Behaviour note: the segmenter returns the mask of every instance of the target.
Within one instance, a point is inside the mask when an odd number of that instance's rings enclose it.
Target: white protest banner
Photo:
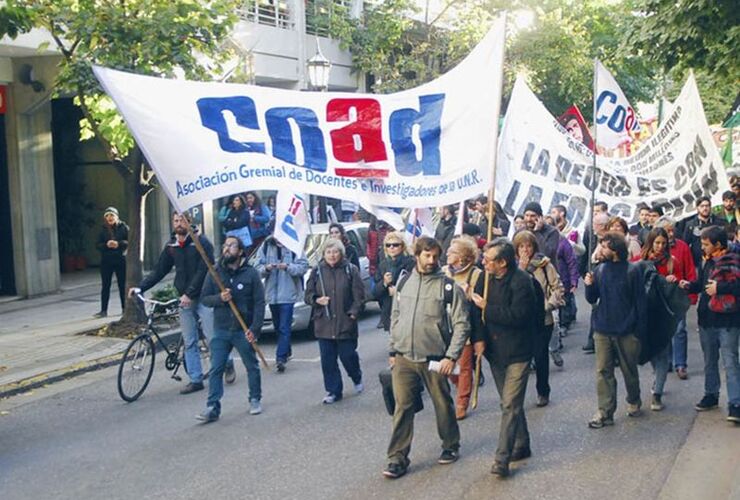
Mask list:
[[[305,243],[310,231],[306,207],[306,197],[286,190],[279,190],[276,199],[274,237],[287,248],[291,251],[300,256],[304,253]]]
[[[681,219],[694,213],[695,200],[702,195],[710,196],[715,204],[721,203],[721,193],[729,188],[727,177],[707,123],[694,78],[690,76],[673,108],[653,137],[634,155],[620,159],[597,156],[598,166],[594,174],[592,152],[584,145],[567,134],[521,79],[516,82],[508,108],[501,137],[496,182],[496,190],[507,214],[511,216],[520,213],[527,202],[538,201],[545,211],[558,204],[566,206],[570,223],[582,231],[587,217],[591,188],[596,188],[596,200],[608,202],[610,214],[621,216],[629,222],[636,221],[638,204],[662,207],[666,215]]]
[[[489,188],[497,124],[497,110],[500,103],[504,33],[503,16],[484,38],[458,66],[433,81],[413,89],[388,95],[323,92],[303,92],[236,84],[181,81],[137,75],[94,66],[96,76],[116,104],[167,195],[178,210],[184,210],[204,202],[251,189],[277,189],[354,200],[357,192],[366,192],[373,205],[397,207],[417,207],[455,203]]]
[[[422,236],[434,237],[434,226],[432,210],[431,208],[419,208],[411,210],[409,215],[404,236],[408,244],[410,245],[417,239]]]
[[[596,130],[595,139],[598,146],[609,150],[618,148],[631,142],[630,132],[635,133],[639,131],[640,127],[639,120],[636,112],[627,99],[616,81],[609,71],[597,60],[594,66],[596,87],[594,91],[595,97],[595,124]]]

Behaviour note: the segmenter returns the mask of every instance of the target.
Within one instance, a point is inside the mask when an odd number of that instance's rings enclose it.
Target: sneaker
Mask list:
[[[513,450],[510,460],[513,462],[519,461],[531,457],[532,453],[531,452],[531,448],[527,447]]]
[[[627,416],[632,417],[637,417],[641,415],[641,405],[639,404],[629,404],[628,402],[627,407]]]
[[[705,411],[714,409],[718,407],[718,396],[716,395],[705,394],[705,395],[699,403],[694,406],[697,411]]]
[[[207,407],[206,409],[195,417],[198,420],[205,423],[208,423],[216,421],[220,418],[214,407]]]
[[[337,397],[331,393],[327,393],[325,397],[323,398],[322,403],[325,404],[332,404],[338,401]]]
[[[387,467],[382,472],[383,476],[390,479],[396,479],[401,477],[407,473],[407,467],[397,463],[389,463]]]
[[[100,311],[92,316],[95,318],[103,318],[107,317],[107,312],[105,311]]]
[[[740,405],[729,405],[728,412],[727,420],[732,422],[739,423],[740,423]]]
[[[262,413],[262,409],[260,400],[256,399],[251,399],[250,402],[250,409],[249,411],[250,415],[257,415]]]
[[[382,320],[381,318],[376,326],[376,329],[383,329],[384,327],[384,325]]]
[[[233,363],[227,363],[224,373],[224,379],[227,385],[228,384],[232,384],[235,382],[236,378],[236,372]]]
[[[495,461],[491,468],[491,473],[498,476],[502,478],[508,477],[510,473],[509,470],[508,464],[503,463],[498,461]]]
[[[543,407],[548,405],[549,403],[549,397],[545,396],[538,395],[537,398],[536,406],[539,407]]]
[[[281,361],[277,361],[275,369],[277,373],[284,373],[285,371],[285,363]]]
[[[581,347],[584,352],[584,354],[594,354],[595,352],[595,347],[593,342],[592,341]]]
[[[363,392],[364,390],[364,386],[362,382],[361,382],[354,385],[355,393],[359,394]]]
[[[599,429],[603,427],[608,426],[614,425],[614,421],[612,417],[608,417],[603,415],[599,410],[592,418],[588,423],[588,427],[594,429]]]
[[[561,355],[558,351],[551,351],[550,354],[552,358],[554,364],[558,367],[561,367],[565,364]]]
[[[676,369],[676,373],[679,379],[683,380],[687,380],[688,378],[687,368],[685,367],[679,367]]]
[[[658,394],[653,394],[650,408],[652,412],[653,411],[661,411],[665,408],[662,402],[662,395]]]
[[[195,382],[189,382],[185,387],[180,390],[180,394],[188,394],[199,391],[204,389],[204,385],[203,382],[193,383]]]
[[[443,450],[439,458],[438,459],[438,463],[444,465],[453,463],[457,461],[459,457],[458,451],[454,450]]]

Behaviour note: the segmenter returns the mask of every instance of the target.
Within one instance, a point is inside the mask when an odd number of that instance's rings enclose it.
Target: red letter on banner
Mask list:
[[[338,161],[353,163],[363,160],[367,162],[386,161],[387,157],[386,149],[382,139],[381,107],[377,100],[365,98],[355,99],[333,99],[327,103],[327,122],[346,122],[354,119],[353,122],[339,129],[330,132],[333,154]]]

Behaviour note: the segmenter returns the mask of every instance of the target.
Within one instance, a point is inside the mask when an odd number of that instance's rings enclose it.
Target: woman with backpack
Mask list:
[[[535,371],[536,369],[537,407],[543,407],[549,404],[550,387],[549,382],[549,359],[548,352],[552,352],[555,359],[560,356],[557,342],[551,347],[554,324],[553,311],[564,305],[564,289],[557,270],[547,257],[542,254],[538,253],[538,245],[536,237],[532,232],[525,230],[514,235],[513,244],[517,255],[519,268],[528,272],[539,285],[544,296],[544,304],[545,316],[540,335],[535,335],[534,353]]]
[[[483,271],[476,266],[479,256],[479,252],[477,244],[471,236],[460,236],[452,239],[447,252],[447,263],[443,268],[443,272],[457,284],[463,291],[467,300],[471,301],[472,294]],[[460,372],[458,376],[451,376],[452,382],[457,386],[457,392],[455,406],[456,419],[461,420],[466,418],[473,386],[473,372],[474,364],[473,347],[469,338],[458,361]]]
[[[325,404],[332,404],[342,399],[343,395],[342,377],[337,360],[339,359],[353,382],[356,394],[364,391],[359,356],[357,352],[358,338],[358,316],[364,301],[364,288],[358,268],[346,259],[344,245],[339,239],[330,238],[325,241],[322,251],[322,258],[309,277],[304,296],[305,303],[312,307],[313,332],[319,344],[322,370],[326,394],[322,401]]]

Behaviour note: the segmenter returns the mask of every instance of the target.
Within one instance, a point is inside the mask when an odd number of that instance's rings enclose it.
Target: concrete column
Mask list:
[[[305,90],[308,86],[306,64],[307,60],[306,53],[306,19],[305,4],[304,0],[292,0],[292,13],[294,21],[294,29],[296,33],[296,37],[297,43],[296,47],[297,55],[297,90]]]

